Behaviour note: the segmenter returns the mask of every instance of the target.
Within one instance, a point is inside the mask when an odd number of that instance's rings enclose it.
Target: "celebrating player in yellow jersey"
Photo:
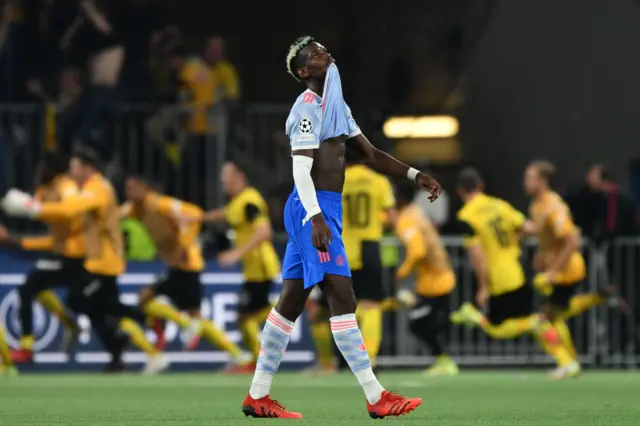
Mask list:
[[[503,200],[485,195],[483,191],[484,184],[479,173],[473,169],[464,169],[458,177],[457,191],[464,204],[457,216],[478,284],[476,300],[477,306],[489,308],[486,317],[470,303],[464,304],[460,309],[452,314],[452,322],[478,325],[491,337],[499,339],[515,338],[525,333],[532,333],[541,344],[546,352],[554,356],[560,368],[575,371],[577,366],[568,352],[558,341],[557,331],[541,315],[533,313],[533,292],[526,284],[525,276],[519,260],[520,254],[519,235],[527,226],[525,216]]]
[[[535,161],[528,166],[525,172],[524,184],[528,195],[532,198],[530,209],[530,217],[539,240],[539,247],[534,260],[534,269],[540,271],[534,278],[534,286],[548,298],[543,307],[544,311],[553,322],[564,344],[572,356],[576,356],[570,332],[564,321],[602,303],[604,299],[603,295],[595,294],[586,294],[576,295],[578,284],[586,278],[586,268],[584,259],[580,251],[581,241],[580,232],[574,224],[568,207],[559,195],[551,190],[549,182],[555,171],[555,167],[547,161]],[[568,372],[558,371],[559,376]]]
[[[195,205],[155,192],[141,177],[130,177],[126,182],[125,190],[127,201],[121,208],[121,217],[135,217],[145,226],[149,235],[156,245],[161,258],[168,267],[168,271],[162,275],[157,283],[140,291],[139,303],[145,314],[153,318],[173,321],[183,330],[182,339],[189,350],[195,349],[201,336],[205,338],[212,344],[228,352],[232,356],[234,364],[243,363],[243,354],[239,347],[229,341],[223,332],[212,323],[201,318],[202,289],[200,275],[205,265],[200,246],[197,241],[201,228],[200,222],[183,222],[181,218],[185,216],[201,216],[204,212]],[[164,324],[157,320],[153,326],[157,336],[156,347],[162,348],[167,344],[164,335]],[[170,305],[162,303],[155,298],[160,295],[165,295],[180,311],[184,311],[189,315],[184,315]]]
[[[117,364],[128,339],[148,355],[148,362],[144,371],[151,374],[159,372],[167,368],[170,363],[147,340],[142,329],[136,322],[144,322],[144,314],[136,308],[122,304],[119,299],[117,278],[125,269],[124,248],[119,224],[120,220],[119,209],[114,189],[109,181],[99,173],[99,160],[96,153],[87,149],[82,149],[75,152],[70,161],[69,173],[79,186],[79,193],[59,201],[47,201],[39,202],[28,195],[16,190],[9,191],[2,203],[5,210],[10,215],[29,217],[49,222],[58,220],[67,221],[77,217],[82,218],[86,255],[83,274],[73,281],[69,296],[69,303],[72,308],[88,315],[95,330],[112,356],[112,363]],[[119,319],[120,330],[129,338],[126,340],[120,339],[109,325],[109,318]]]
[[[73,317],[69,314],[52,289],[61,286],[70,286],[82,272],[85,250],[80,217],[65,221],[49,221],[49,235],[41,237],[12,238],[4,227],[0,227],[0,241],[5,244],[26,250],[40,251],[49,253],[45,258],[37,261],[34,268],[28,275],[24,284],[19,287],[21,331],[20,349],[12,353],[13,360],[20,363],[32,362],[33,358],[33,347],[35,340],[33,333],[33,302],[36,297],[47,310],[59,317],[64,327],[64,335],[61,350],[67,352],[77,338],[79,329]],[[77,184],[66,173],[69,164],[62,157],[49,151],[38,168],[37,179],[40,184],[36,190],[35,199],[42,201],[59,201],[76,195],[78,191]]]
[[[434,226],[425,215],[421,207],[413,203],[416,189],[414,184],[402,182],[396,184],[397,204],[400,212],[395,227],[397,236],[405,248],[405,256],[395,275],[398,280],[408,278],[412,273],[416,273],[415,291],[417,298],[409,314],[411,332],[430,348],[436,361],[425,373],[430,376],[456,375],[458,371],[457,364],[447,355],[446,332],[448,322],[450,294],[455,287],[455,275],[451,267],[449,257]]]
[[[218,260],[221,266],[230,266],[240,261],[242,262],[244,281],[239,307],[239,324],[246,347],[254,357],[250,365],[226,371],[239,373],[253,372],[260,350],[259,325],[265,321],[272,307],[269,297],[273,282],[281,272],[280,262],[271,241],[273,233],[266,203],[258,191],[249,185],[245,173],[236,163],[228,162],[222,167],[221,178],[224,189],[230,199],[226,207],[210,211],[203,216],[204,222],[226,222],[235,232],[234,248],[220,254]]]

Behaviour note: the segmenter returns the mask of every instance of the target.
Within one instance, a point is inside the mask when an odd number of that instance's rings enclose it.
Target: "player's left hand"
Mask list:
[[[227,267],[232,266],[240,261],[241,257],[240,253],[236,250],[229,250],[224,252],[223,252],[218,255],[217,260],[220,266]]]
[[[35,217],[40,210],[40,204],[36,201],[28,194],[15,188],[8,191],[8,192],[2,200],[1,204],[4,211],[10,216],[31,217]]]
[[[421,188],[425,190],[430,194],[429,199],[432,202],[436,200],[439,196],[441,192],[441,187],[439,183],[431,175],[421,172],[416,176],[416,184]]]

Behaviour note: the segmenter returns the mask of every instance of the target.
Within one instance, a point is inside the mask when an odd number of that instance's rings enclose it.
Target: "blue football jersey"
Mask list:
[[[317,149],[322,141],[341,136],[353,137],[361,133],[360,129],[352,116],[351,111],[345,102],[343,96],[339,71],[335,64],[331,64],[327,70],[322,97],[308,89],[298,97],[291,110],[286,122],[286,132],[289,137],[292,151],[304,149]]]

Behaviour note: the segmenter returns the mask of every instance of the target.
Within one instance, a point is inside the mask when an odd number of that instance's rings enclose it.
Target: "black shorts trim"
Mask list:
[[[163,295],[169,298],[176,307],[181,310],[199,310],[201,307],[203,292],[200,277],[200,272],[190,271],[186,271],[172,268],[159,277],[158,281],[154,284],[151,287],[155,295]]]
[[[579,283],[568,285],[552,285],[552,293],[548,297],[548,301],[553,309],[561,310],[565,310],[569,308],[571,298],[576,294],[579,284]]]
[[[271,304],[269,298],[272,287],[273,281],[270,280],[266,281],[261,281],[257,282],[249,281],[243,283],[238,308],[238,312],[241,314],[254,314],[272,305]]]
[[[527,317],[533,313],[533,291],[530,286],[525,284],[517,289],[497,296],[491,296],[488,303],[489,307],[489,311],[487,317],[491,324],[497,325],[509,319]]]
[[[384,270],[382,265],[380,243],[373,241],[363,241],[361,244],[362,268],[357,270],[352,270],[352,279],[355,296],[358,301],[362,300],[381,301],[386,298],[386,292],[384,288],[383,281]]]

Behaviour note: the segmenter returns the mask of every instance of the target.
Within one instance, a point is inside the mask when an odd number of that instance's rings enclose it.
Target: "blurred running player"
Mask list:
[[[67,310],[52,289],[63,286],[68,288],[82,272],[85,252],[81,218],[74,218],[67,221],[49,221],[49,234],[42,237],[15,238],[10,236],[6,229],[0,226],[0,243],[26,250],[49,252],[46,257],[37,261],[27,276],[26,282],[19,287],[21,332],[20,349],[11,354],[16,363],[24,363],[33,361],[33,347],[35,340],[33,333],[33,302],[36,298],[46,310],[58,317],[64,326],[64,334],[61,351],[68,352],[77,338],[79,330],[74,318]],[[67,175],[68,163],[63,157],[48,151],[39,167],[36,179],[38,185],[34,199],[42,201],[60,201],[76,195],[78,191],[77,184]]]
[[[131,177],[126,180],[125,190],[127,201],[121,208],[121,217],[135,217],[144,225],[158,249],[160,256],[169,269],[155,284],[141,290],[139,297],[139,304],[144,313],[153,318],[172,321],[182,329],[182,339],[188,350],[196,349],[201,335],[213,345],[222,349],[230,354],[235,363],[242,363],[243,356],[241,349],[228,340],[223,331],[219,330],[211,321],[204,320],[201,316],[202,290],[200,275],[205,266],[202,252],[197,240],[201,229],[200,223],[196,222],[185,223],[180,219],[185,216],[202,216],[202,210],[197,206],[156,192],[141,177]],[[154,329],[157,336],[156,347],[163,348],[166,343],[164,336],[164,327],[156,325]],[[167,296],[175,308],[156,299],[161,295]],[[187,312],[185,316],[180,311]]]
[[[470,303],[464,304],[460,309],[452,314],[452,323],[465,323],[479,326],[490,336],[497,339],[511,339],[530,332],[542,346],[544,350],[556,358],[559,368],[569,370],[577,368],[572,358],[559,342],[556,330],[541,316],[533,313],[533,292],[526,284],[525,276],[519,259],[520,255],[519,234],[529,226],[522,214],[505,201],[483,194],[484,183],[479,173],[474,169],[464,169],[458,177],[457,191],[464,204],[457,217],[477,280],[478,288],[476,303],[481,308],[489,308],[486,317]]]
[[[202,217],[205,222],[227,222],[235,233],[234,248],[219,255],[218,260],[221,266],[226,267],[242,262],[244,281],[238,309],[238,325],[241,331],[245,345],[253,357],[251,363],[230,368],[226,372],[237,373],[252,373],[255,369],[260,350],[259,326],[265,322],[272,308],[269,298],[273,283],[281,271],[280,262],[271,240],[273,235],[267,204],[259,192],[248,183],[246,174],[235,162],[226,162],[221,171],[221,182],[230,200],[226,207],[210,211]]]
[[[9,377],[18,375],[18,371],[14,365],[9,348],[5,335],[5,331],[3,326],[0,322],[0,377]]]
[[[534,277],[534,286],[547,297],[542,309],[558,331],[564,345],[577,362],[577,358],[570,331],[564,320],[578,315],[592,307],[600,305],[604,302],[604,295],[596,294],[576,294],[579,284],[586,278],[586,265],[580,250],[581,244],[580,230],[575,226],[567,205],[558,194],[550,189],[550,180],[555,172],[555,167],[548,161],[534,161],[526,168],[524,182],[527,194],[531,197],[530,216],[539,240],[538,250],[534,259],[534,269],[540,272]],[[578,374],[579,369],[574,369],[569,371],[560,369],[555,373],[559,377]]]
[[[429,376],[450,376],[458,374],[458,366],[447,354],[446,332],[449,327],[449,311],[450,295],[455,287],[455,275],[451,267],[449,257],[434,226],[426,216],[422,208],[414,203],[416,187],[409,182],[398,182],[396,186],[397,202],[399,215],[395,228],[397,236],[405,248],[405,256],[396,273],[396,280],[407,279],[414,271],[416,275],[415,292],[418,297],[409,314],[411,332],[423,343],[430,348],[437,361],[425,372]]]
[[[30,196],[17,190],[10,190],[2,203],[5,210],[10,215],[28,217],[45,221],[68,221],[78,217],[82,217],[86,254],[83,273],[72,285],[69,296],[69,303],[72,308],[87,315],[100,338],[112,357],[112,362],[118,363],[126,342],[130,341],[149,356],[144,372],[152,374],[168,368],[169,362],[146,338],[142,329],[136,322],[144,323],[144,314],[136,307],[125,305],[120,302],[116,278],[125,271],[124,247],[119,225],[120,219],[119,208],[114,190],[111,184],[99,171],[99,157],[94,151],[84,148],[75,152],[70,161],[69,173],[79,186],[79,193],[59,201],[37,201]],[[112,331],[116,326],[127,339],[122,339]]]
[[[395,200],[392,188],[388,178],[379,174],[360,162],[357,154],[352,149],[348,149],[345,156],[346,166],[343,193],[343,210],[345,217],[342,235],[349,265],[351,269],[354,291],[357,302],[356,315],[371,362],[374,366],[382,338],[382,304],[386,295],[382,280],[383,272],[380,243],[386,223],[395,223]],[[307,308],[311,324],[311,332],[318,356],[318,364],[314,370],[320,372],[330,372],[335,370],[332,352],[333,344],[331,339],[327,300],[323,297],[316,303],[311,296]]]
[[[276,306],[270,313],[262,334],[261,350],[252,384],[242,408],[244,414],[259,417],[302,418],[301,414],[288,411],[269,396],[273,378],[277,371],[288,343],[295,321],[302,312],[310,292],[318,284],[327,298],[331,315],[330,322],[335,342],[363,389],[366,397],[368,414],[374,418],[403,415],[413,410],[423,402],[420,398],[406,398],[385,390],[374,375],[364,341],[356,320],[356,304],[349,266],[342,238],[342,190],[345,176],[344,165],[345,145],[347,141],[359,150],[365,164],[377,171],[391,176],[406,177],[431,192],[433,200],[437,197],[441,188],[433,178],[407,166],[375,148],[361,132],[343,98],[340,76],[332,57],[325,48],[310,37],[300,37],[290,48],[286,62],[289,73],[298,81],[303,81],[307,88],[297,99],[286,122],[286,130],[291,142],[295,187],[285,206],[284,217],[289,238],[283,263],[283,285],[281,294]]]

